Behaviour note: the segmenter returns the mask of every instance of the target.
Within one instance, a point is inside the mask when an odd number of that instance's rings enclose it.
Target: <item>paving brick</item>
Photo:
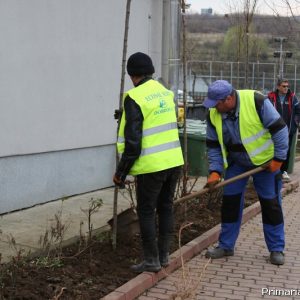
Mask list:
[[[221,299],[225,300],[224,299],[223,297],[209,296],[204,295],[206,296],[200,295],[199,298],[196,298],[200,300],[200,299],[203,300],[210,300]]]
[[[151,290],[151,292],[155,293],[159,293],[163,294],[167,292],[168,291],[160,286],[161,287],[154,286],[156,287],[152,287]]]
[[[235,295],[244,296],[244,297],[248,295],[250,293],[248,293],[244,291],[236,290],[234,288],[233,293]]]
[[[284,282],[285,287],[286,286],[288,285],[294,288],[297,287],[295,288],[299,288],[300,286],[299,276],[298,279],[291,280],[289,279]]]
[[[170,285],[172,284],[162,283],[164,282],[158,284],[159,288],[166,290],[167,292],[170,291],[168,292],[173,292],[177,291],[176,286],[174,284]]]
[[[155,299],[170,299],[170,295],[163,293],[157,293],[150,291],[152,292],[149,292],[148,291],[147,296],[151,297]],[[133,297],[132,299],[134,299]]]
[[[213,283],[216,283],[221,285],[221,287],[225,285],[236,286],[238,286],[238,281],[221,280],[217,279],[218,280],[213,280]]]
[[[210,296],[211,297],[215,295],[215,292],[206,290],[207,291],[202,291],[198,289],[197,293],[196,294],[197,297],[198,295],[199,299],[206,299],[207,296]]]
[[[259,279],[258,278],[259,282],[257,282],[257,286],[259,283],[259,286],[267,287],[268,286],[272,286],[274,285],[274,281],[273,283],[272,278],[262,278],[264,279]]]
[[[251,288],[242,286],[236,286],[238,287],[235,286],[233,290],[233,291],[237,291],[246,292],[244,293],[249,292],[250,292]]]
[[[276,271],[274,270],[266,271],[268,270],[259,270],[258,273],[259,271],[259,276],[263,278],[265,278],[269,276],[275,275],[276,273]]]
[[[207,282],[209,283],[205,283],[205,285],[202,285],[202,288],[205,289],[212,289],[219,290],[221,288],[221,284],[212,282]]]
[[[211,293],[214,295],[215,295],[220,292],[220,288],[216,289],[218,288],[209,288],[209,289],[206,287],[202,289],[203,293],[203,295],[206,295],[206,292]]]
[[[256,280],[252,279],[239,279],[239,286],[246,286],[251,287],[256,286]]]
[[[244,300],[244,296],[236,295],[232,293],[233,294],[228,293],[224,293],[222,290],[219,294],[215,294],[216,297],[220,296],[221,298],[221,296],[226,299],[235,300]]]

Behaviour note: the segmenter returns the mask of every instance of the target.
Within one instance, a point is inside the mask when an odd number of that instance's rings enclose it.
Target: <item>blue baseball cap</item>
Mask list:
[[[207,108],[211,108],[215,107],[218,101],[224,99],[232,93],[233,89],[232,85],[227,81],[225,80],[217,80],[212,83],[208,88],[207,98],[204,100],[203,105]]]

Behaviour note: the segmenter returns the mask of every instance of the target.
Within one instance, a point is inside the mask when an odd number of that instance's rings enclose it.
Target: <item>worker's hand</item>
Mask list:
[[[270,172],[274,172],[280,170],[281,167],[283,162],[281,161],[279,161],[275,159],[273,159],[273,161],[272,159],[267,167],[267,170]]]
[[[116,109],[114,112],[114,119],[119,120],[121,119],[123,110],[121,109]]]
[[[124,189],[125,187],[125,182],[121,177],[116,174],[113,176],[113,181],[116,186],[121,189]]]
[[[210,190],[214,188],[221,180],[221,175],[217,172],[214,171],[210,173],[208,177],[207,182],[204,187],[205,188],[209,188]]]
[[[183,122],[179,122],[178,120],[177,124],[178,128],[183,128],[184,127],[184,123]]]

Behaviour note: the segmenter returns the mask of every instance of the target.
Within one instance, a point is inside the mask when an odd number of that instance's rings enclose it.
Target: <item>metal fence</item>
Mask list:
[[[269,63],[253,62],[249,63],[247,70],[245,67],[245,63],[237,62],[213,61],[189,61],[187,64],[188,76],[187,74],[188,90],[189,94],[202,98],[207,90],[207,86],[212,82],[219,79],[229,80],[236,89],[253,89],[258,90],[266,94],[268,92],[276,88],[279,71],[279,64],[275,63]],[[285,78],[289,80],[291,90],[297,93],[297,87],[300,86],[300,78],[298,78],[298,68],[297,64],[284,64],[283,74]]]

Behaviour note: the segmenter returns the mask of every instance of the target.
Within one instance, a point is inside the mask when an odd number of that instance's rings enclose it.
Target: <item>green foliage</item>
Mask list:
[[[235,14],[221,15],[205,16],[198,14],[187,15],[187,26],[189,39],[187,46],[191,48],[188,52],[188,60],[213,61],[227,60],[230,61],[245,61],[245,37],[243,33],[242,26],[246,26],[243,14]],[[278,63],[278,59],[273,57],[274,51],[279,51],[279,43],[274,41],[274,37],[279,36],[283,36],[288,39],[284,44],[284,50],[293,51],[293,57],[287,60],[288,63],[298,63],[300,56],[299,46],[300,40],[300,26],[299,17],[289,17],[266,15],[254,14],[251,25],[249,39],[249,62],[257,62],[255,61],[265,62]],[[231,27],[235,25],[239,25],[234,29]],[[233,38],[236,35],[241,38]]]
[[[33,264],[40,267],[51,268],[59,268],[63,266],[63,264],[62,260],[58,257],[41,256],[43,257],[39,257],[34,261],[31,263]]]
[[[220,49],[220,56],[223,60],[240,61],[244,59],[246,51],[246,35],[242,25],[238,25],[230,28],[225,35],[223,43]],[[254,32],[254,27],[250,25],[249,36],[249,57],[251,61],[256,61],[261,59],[266,58],[267,53],[268,49],[268,44],[259,36]]]

